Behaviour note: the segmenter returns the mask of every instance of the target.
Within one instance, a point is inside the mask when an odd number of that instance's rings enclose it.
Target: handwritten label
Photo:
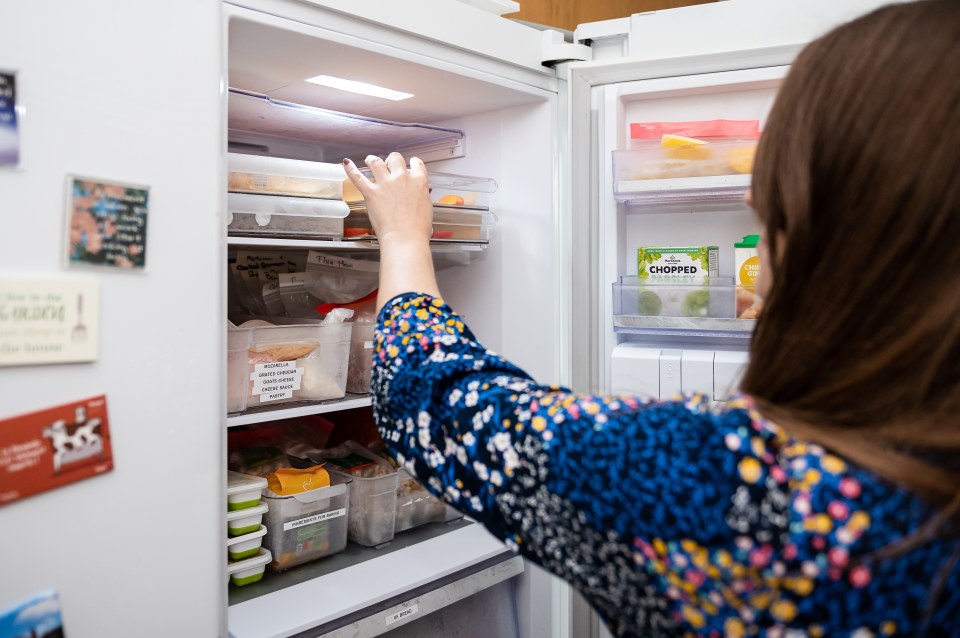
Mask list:
[[[419,610],[418,604],[414,604],[394,613],[386,616],[386,625],[388,626],[417,614]]]
[[[333,268],[366,272],[379,272],[379,263],[375,261],[346,258],[315,251],[309,251],[307,258],[306,270],[313,270],[318,267],[325,268]]]
[[[67,228],[67,248],[66,263],[70,266],[103,266],[124,269],[144,269],[146,257],[149,187],[70,177]]]
[[[287,531],[316,523],[325,521],[345,516],[346,512],[346,508],[342,508],[288,522],[283,525],[283,530]]]
[[[78,279],[24,279],[0,278],[0,365],[46,364],[91,361],[97,359],[99,326],[99,284],[96,280]]]

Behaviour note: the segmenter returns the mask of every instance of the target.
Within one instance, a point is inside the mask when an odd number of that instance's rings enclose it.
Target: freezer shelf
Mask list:
[[[638,335],[749,339],[755,324],[753,320],[736,319],[737,299],[737,288],[732,279],[723,277],[698,279],[691,277],[662,278],[623,276],[612,286],[614,332]]]
[[[719,176],[640,180],[617,180],[614,184],[614,197],[616,201],[626,206],[627,212],[650,213],[677,212],[702,212],[746,209],[745,196],[751,182],[751,175],[723,175]]]
[[[228,101],[228,126],[231,131],[254,133],[313,142],[332,149],[349,149],[352,156],[360,158],[368,154],[385,155],[393,151],[407,152],[418,148],[448,145],[452,147],[458,146],[464,137],[462,131],[427,125],[400,123],[338,112],[311,106],[275,100],[266,95],[230,87]],[[342,155],[333,161],[339,161]]]
[[[384,632],[387,628],[386,617],[394,615],[396,607],[417,605],[419,617],[456,600],[448,598],[441,604],[436,600],[426,605],[421,602],[451,583],[484,580],[488,586],[516,575],[523,570],[522,560],[507,549],[480,525],[463,520],[447,524],[432,524],[397,535],[392,543],[381,549],[361,547],[351,543],[345,552],[277,574],[269,574],[261,583],[229,590],[228,627],[233,638],[259,638],[292,636],[311,629],[322,635],[374,619]]]
[[[249,409],[242,413],[229,415],[226,419],[228,428],[277,420],[353,409],[372,405],[372,398],[368,395],[363,395],[347,393],[344,398],[326,401],[306,403],[271,405]]]

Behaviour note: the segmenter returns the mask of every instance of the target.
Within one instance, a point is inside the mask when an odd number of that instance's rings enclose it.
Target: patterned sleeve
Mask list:
[[[708,412],[702,397],[662,403],[631,397],[602,397],[575,394],[565,389],[539,385],[519,368],[481,346],[456,313],[436,297],[408,293],[393,299],[381,312],[375,340],[374,413],[384,440],[403,465],[442,498],[483,523],[492,533],[528,557],[574,584],[617,630],[616,623],[655,631],[673,626],[676,621],[646,570],[636,568],[641,539],[696,539],[701,546],[731,537],[730,502],[735,489],[726,478],[738,476],[738,459],[723,442],[715,418],[741,419],[731,428],[750,422],[743,411],[716,418]],[[738,516],[758,518],[749,508],[764,498],[759,483],[741,496],[744,510]],[[753,532],[764,522],[750,521]]]

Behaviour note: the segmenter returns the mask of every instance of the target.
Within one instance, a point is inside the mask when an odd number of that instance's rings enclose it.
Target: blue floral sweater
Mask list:
[[[630,396],[590,396],[538,384],[523,371],[479,344],[460,318],[438,298],[410,293],[395,297],[380,313],[375,341],[374,411],[383,439],[400,461],[435,493],[479,521],[512,548],[571,583],[589,600],[616,636],[916,636],[960,636],[960,569],[946,569],[957,542],[933,542],[895,559],[874,559],[872,554],[914,530],[935,512],[919,499],[815,445],[796,440],[757,413],[747,397],[731,401],[721,410],[710,410],[707,398],[696,395],[665,402]],[[942,573],[948,578],[934,613],[925,615],[933,584]]]

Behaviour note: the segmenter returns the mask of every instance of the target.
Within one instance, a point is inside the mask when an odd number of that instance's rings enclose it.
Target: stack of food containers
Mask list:
[[[262,541],[268,530],[262,523],[264,515],[268,510],[268,506],[261,502],[262,493],[267,485],[266,479],[230,471],[227,480],[227,500],[228,504],[227,525],[228,536],[226,543],[229,561],[227,571],[228,579],[240,587],[258,581],[262,578],[266,564],[272,560],[271,552],[261,547]]]
[[[278,495],[268,488],[264,492],[264,498],[268,503],[266,544],[273,557],[271,567],[281,570],[345,550],[347,540],[347,523],[350,506],[349,499],[349,488],[352,478],[331,472],[330,485],[287,496]]]
[[[344,173],[341,165],[262,156],[228,153],[228,234],[236,236],[308,237],[318,239],[340,239],[343,235],[343,220],[348,214],[348,205],[342,201]]]

